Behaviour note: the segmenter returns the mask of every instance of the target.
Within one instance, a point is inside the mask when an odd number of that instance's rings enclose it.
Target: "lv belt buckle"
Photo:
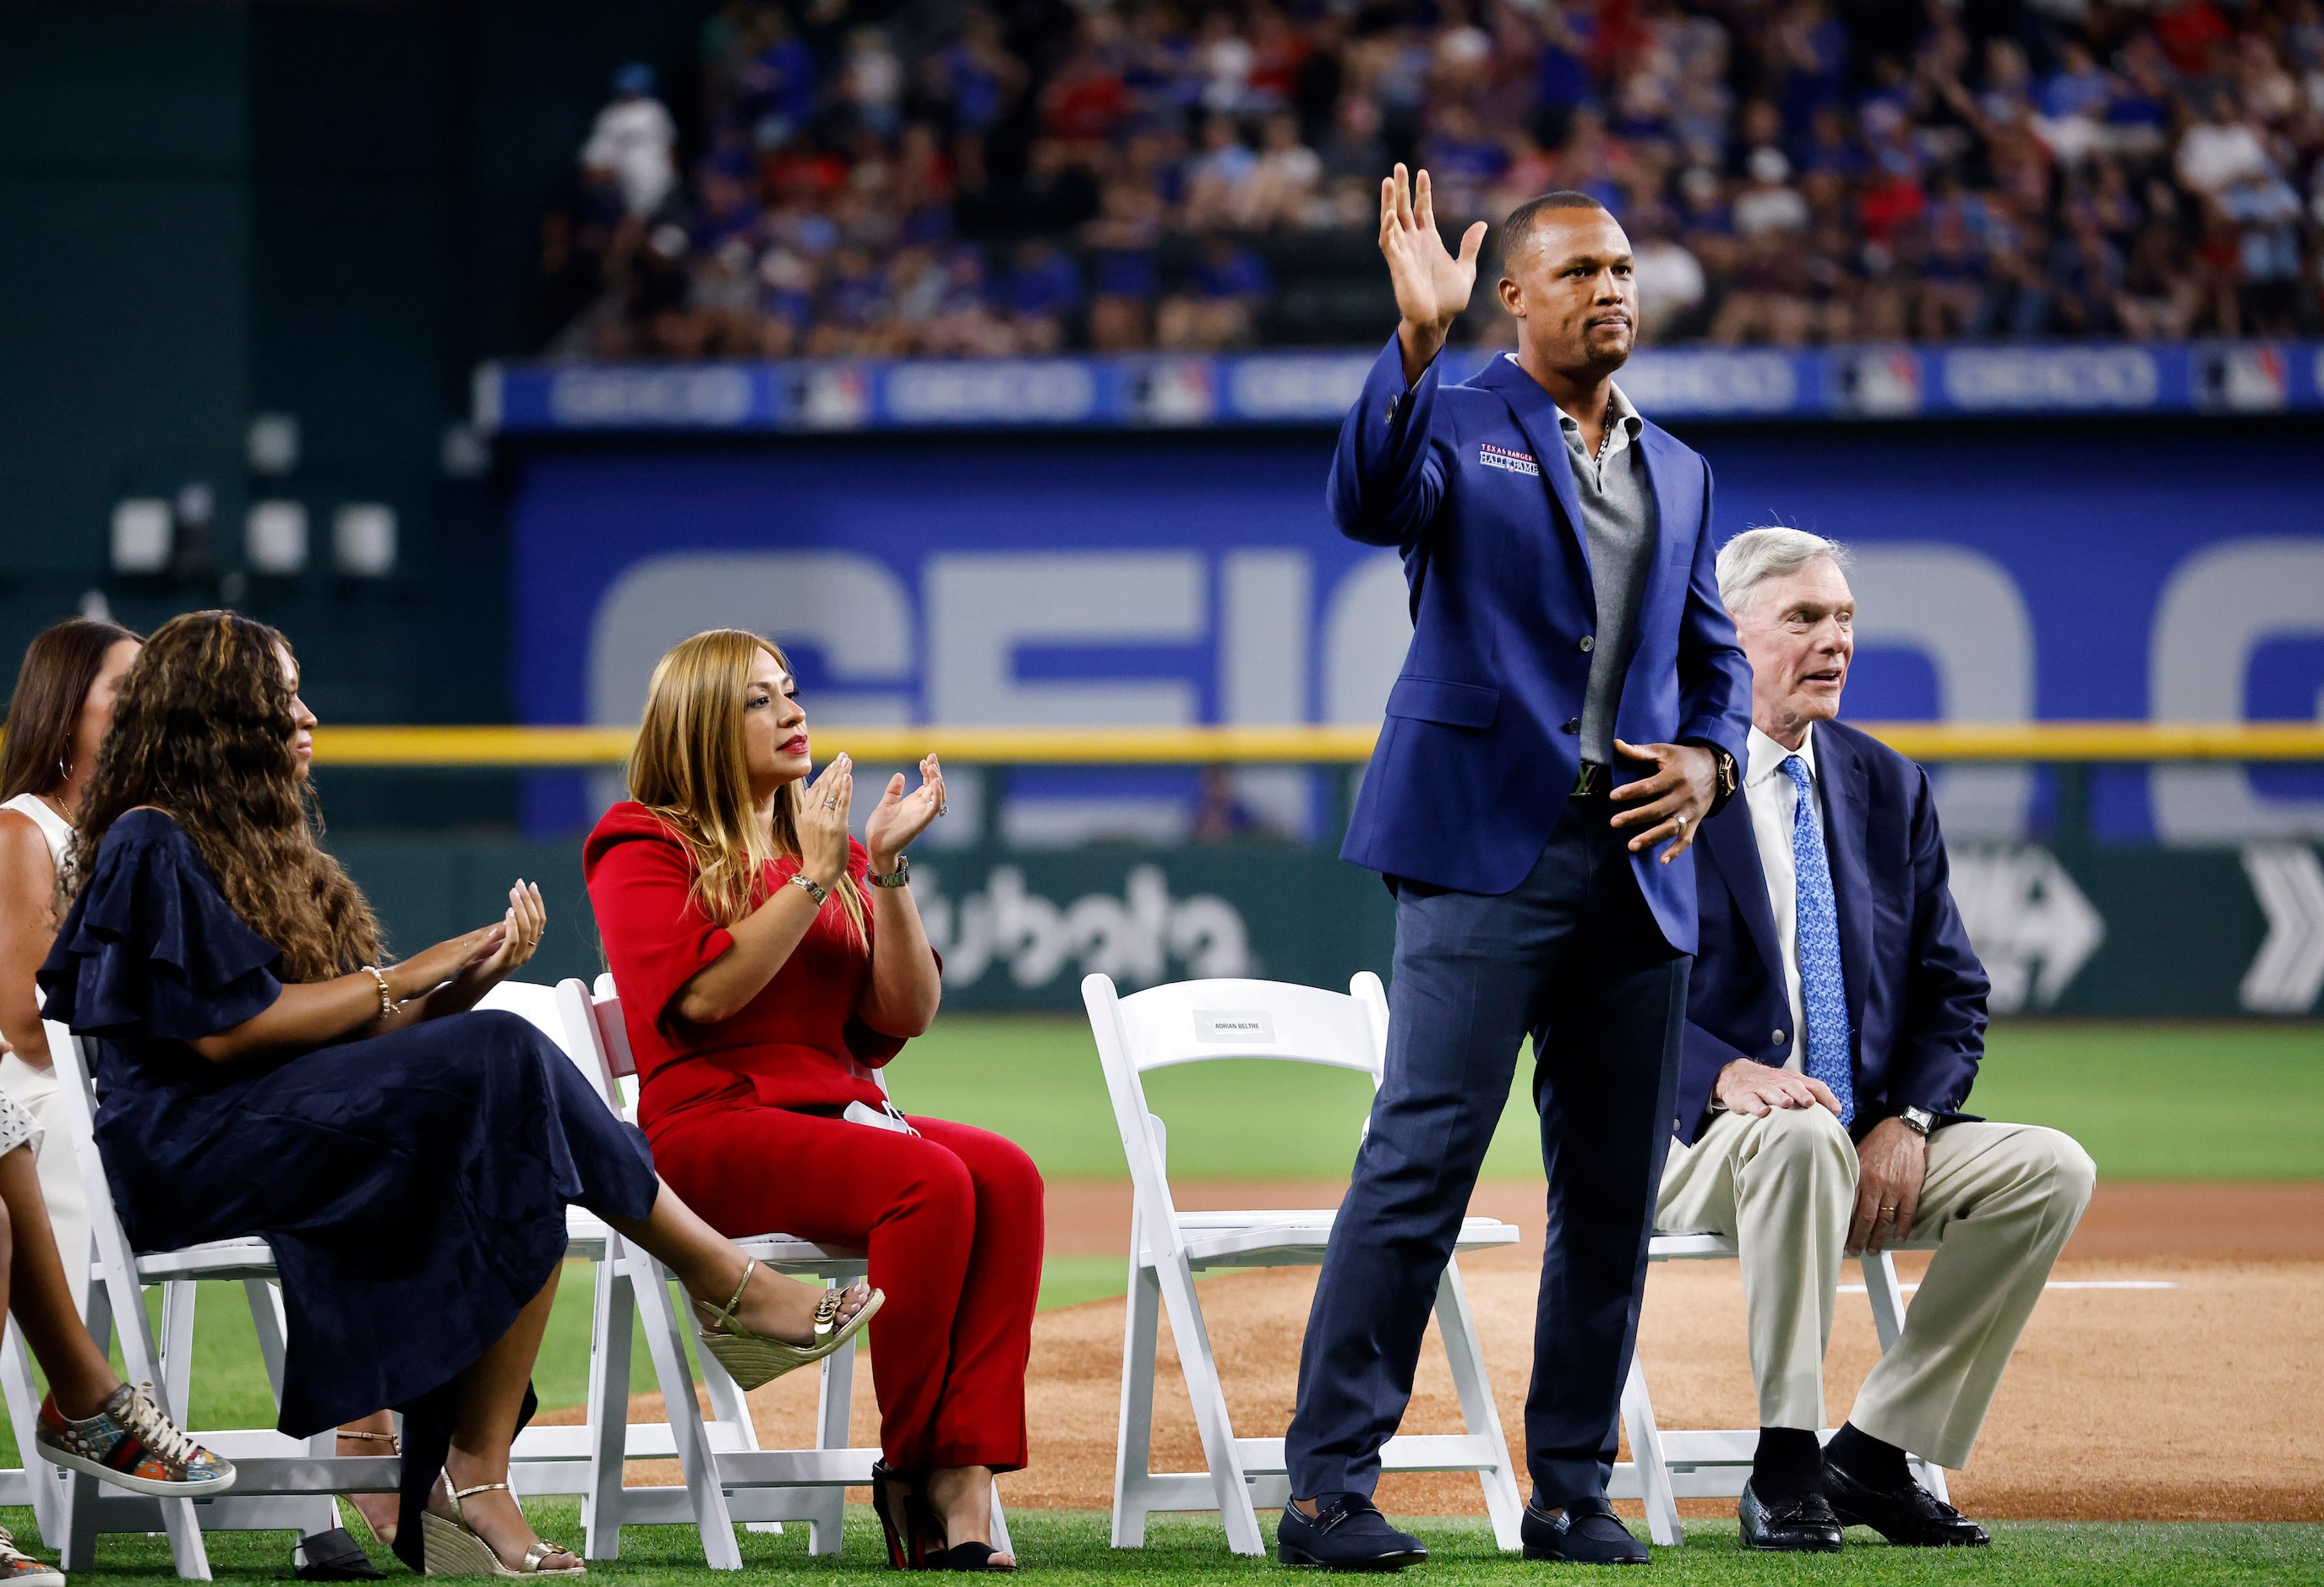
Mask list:
[[[1601,764],[1584,761],[1580,762],[1573,793],[1577,796],[1588,797],[1606,790],[1608,768]]]

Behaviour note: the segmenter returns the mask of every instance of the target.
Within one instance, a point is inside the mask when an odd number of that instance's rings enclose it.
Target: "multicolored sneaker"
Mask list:
[[[67,1577],[56,1567],[25,1555],[17,1547],[12,1536],[4,1528],[0,1528],[0,1587],[66,1587]]]
[[[193,1442],[163,1414],[144,1386],[121,1385],[93,1416],[75,1421],[62,1417],[50,1399],[42,1402],[34,1439],[40,1454],[55,1464],[87,1472],[108,1483],[143,1494],[170,1498],[204,1498],[230,1490],[237,1477],[234,1465]]]

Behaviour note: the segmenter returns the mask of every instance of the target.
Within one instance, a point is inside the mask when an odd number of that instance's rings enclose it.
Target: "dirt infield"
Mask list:
[[[2172,1288],[2052,1289],[2031,1322],[1970,1468],[1953,1481],[1954,1499],[1974,1515],[2028,1519],[2324,1519],[2324,1441],[2317,1440],[2313,1346],[2324,1329],[2324,1186],[2103,1186],[2053,1280],[2164,1283]],[[1033,1465],[1003,1481],[1003,1495],[1018,1506],[1103,1508],[1110,1504],[1124,1308],[1118,1298],[1046,1313],[1036,1325],[1030,1380]],[[1743,1426],[1754,1424],[1739,1280],[1731,1263],[1659,1267],[1651,1277],[1639,1347],[1665,1427]],[[1292,1410],[1292,1377],[1314,1276],[1296,1269],[1223,1275],[1203,1282],[1204,1308],[1240,1434],[1279,1433]],[[1527,1232],[1525,1245],[1463,1260],[1506,1431],[1517,1441],[1528,1372],[1540,1217],[1537,1189],[1499,1183],[1481,1187],[1472,1210],[1506,1218]],[[1085,1254],[1126,1250],[1127,1186],[1068,1185],[1052,1187],[1050,1249]],[[1877,1355],[1868,1307],[1861,1294],[1842,1293],[1827,1371],[1831,1419],[1837,1423]],[[1155,1440],[1157,1467],[1199,1470],[1199,1448],[1167,1337]],[[816,1387],[806,1373],[752,1397],[763,1442],[793,1448],[809,1438]],[[1474,1480],[1431,1474],[1387,1479],[1382,1506],[1414,1515],[1480,1512]],[[1333,1205],[1341,1186],[1187,1186],[1188,1207]],[[1425,1357],[1406,1431],[1458,1431],[1458,1411],[1442,1355],[1432,1343]],[[877,1426],[866,1374],[858,1375],[853,1436],[869,1443]],[[675,1479],[667,1463],[635,1469],[634,1480]],[[1718,1501],[1690,1501],[1691,1513],[1732,1513]],[[1899,1259],[1908,1283],[1925,1258]],[[659,1414],[648,1396],[632,1415]]]

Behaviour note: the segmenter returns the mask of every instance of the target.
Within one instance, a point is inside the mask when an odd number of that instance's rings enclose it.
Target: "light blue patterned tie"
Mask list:
[[[1795,946],[1805,1021],[1803,1069],[1807,1075],[1823,1082],[1839,1100],[1842,1124],[1852,1121],[1854,1111],[1849,1035],[1833,885],[1821,829],[1815,815],[1812,779],[1801,756],[1786,756],[1781,767],[1797,790],[1792,844],[1795,881]]]

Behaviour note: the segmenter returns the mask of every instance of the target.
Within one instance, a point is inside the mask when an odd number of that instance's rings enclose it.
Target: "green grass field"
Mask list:
[[[1991,1117],[2056,1126],[2080,1140],[2109,1178],[2324,1178],[2324,1024],[2018,1022],[1996,1026],[1971,1107]],[[890,1071],[896,1099],[905,1109],[962,1120],[1007,1133],[1025,1146],[1051,1180],[1122,1177],[1126,1172],[1093,1045],[1081,1018],[952,1019],[906,1049]],[[1158,1071],[1147,1082],[1149,1105],[1169,1123],[1173,1177],[1325,1178],[1346,1174],[1370,1097],[1368,1083],[1350,1072],[1251,1061],[1226,1061]],[[1528,1178],[1539,1170],[1525,1064],[1484,1170],[1489,1176]]]
[[[1844,1555],[1807,1557],[1750,1555],[1739,1548],[1732,1523],[1695,1527],[1682,1548],[1656,1551],[1647,1581],[1666,1587],[1714,1582],[1847,1582],[1852,1587],[1903,1587],[1906,1584],[2171,1583],[2177,1587],[2324,1582],[2324,1526],[1999,1524],[1989,1550],[1931,1553],[1887,1548],[1869,1533],[1856,1532]],[[1088,1512],[1021,1512],[1010,1518],[1014,1540],[1031,1574],[1057,1587],[1111,1587],[1164,1580],[1203,1587],[1259,1580],[1305,1580],[1270,1562],[1231,1556],[1216,1523],[1195,1518],[1157,1520],[1143,1550],[1118,1552],[1108,1547],[1106,1517]],[[1534,1565],[1499,1553],[1482,1522],[1450,1519],[1411,1523],[1433,1550],[1431,1559],[1402,1578],[1418,1587],[1517,1587],[1546,1580],[1598,1581],[1589,1568]],[[886,1565],[876,1521],[867,1509],[851,1509],[844,1553],[835,1558],[808,1556],[803,1526],[779,1536],[741,1535],[746,1573],[770,1570],[802,1584],[881,1578]],[[590,1564],[590,1578],[671,1587],[706,1587],[737,1579],[705,1569],[694,1534],[678,1527],[625,1530],[621,1561]],[[209,1553],[220,1582],[287,1579],[288,1534],[211,1534]],[[121,1537],[101,1542],[98,1565],[74,1579],[129,1584],[173,1581],[161,1539]],[[544,1499],[527,1507],[544,1535],[579,1544],[577,1506]],[[0,1512],[10,1524],[30,1520],[25,1512]]]
[[[2324,1178],[2324,1025],[2015,1023],[1997,1027],[1973,1105],[1994,1117],[2055,1125],[2084,1141],[2107,1177],[2155,1179]],[[1990,1554],[1932,1557],[1864,1546],[1842,1561],[1781,1561],[1738,1553],[1731,1526],[1705,1527],[1682,1552],[1658,1555],[1655,1581],[1846,1579],[1859,1582],[2324,1582],[2324,1527],[2004,1527]],[[1024,1144],[1061,1195],[1076,1180],[1119,1180],[1127,1173],[1087,1026],[1074,1018],[960,1018],[908,1048],[890,1076],[903,1107],[994,1128]],[[1369,1084],[1350,1073],[1247,1061],[1162,1070],[1148,1081],[1148,1102],[1170,1124],[1174,1178],[1327,1179],[1346,1174],[1369,1102]],[[1157,1573],[1222,1581],[1268,1567],[1231,1560],[1213,1525],[1170,1523],[1143,1555],[1111,1555],[1101,1518],[1059,1514],[1026,1517],[1019,1528],[1028,1553],[1058,1579]],[[197,1334],[193,1426],[271,1424],[272,1410],[238,1285],[206,1287]],[[578,1405],[585,1396],[589,1322],[586,1269],[575,1268],[561,1292],[535,1377],[545,1407]],[[629,1533],[628,1559],[592,1573],[656,1582],[710,1581],[688,1535],[670,1527]],[[1441,1553],[1417,1581],[1467,1583],[1518,1578],[1475,1525],[1450,1520],[1429,1532]],[[1126,1265],[1116,1256],[1053,1258],[1041,1291],[1044,1308],[1122,1293]],[[879,1556],[876,1538],[852,1539],[843,1563],[807,1562],[803,1534],[781,1539],[745,1536],[746,1558],[817,1578],[862,1573]],[[1538,1176],[1529,1101],[1517,1086],[1485,1168],[1489,1176],[1522,1179]],[[287,1542],[271,1536],[222,1539],[216,1550],[221,1578],[286,1575]],[[166,1579],[167,1555],[156,1540],[108,1539],[96,1576],[123,1582]],[[542,1504],[543,1532],[578,1537],[571,1507]],[[0,1427],[0,1463],[16,1464],[13,1438]],[[641,1343],[632,1381],[652,1382]],[[29,1514],[0,1518],[30,1540]]]

